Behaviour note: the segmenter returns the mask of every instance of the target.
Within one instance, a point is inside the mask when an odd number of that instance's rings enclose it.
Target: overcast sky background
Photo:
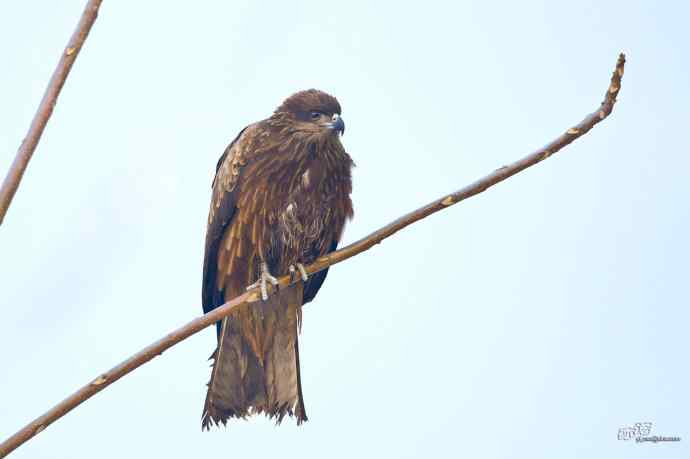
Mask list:
[[[687,27],[688,7],[680,2],[358,2],[105,2],[0,232],[0,437],[5,438],[101,372],[201,313],[200,289],[204,231],[216,158],[242,127],[267,116],[290,93],[314,86],[338,96],[348,130],[342,141],[358,165],[354,172],[355,218],[345,231],[345,242],[352,242],[394,219],[542,146],[599,106],[619,51],[626,51],[629,62],[614,115],[563,152],[476,197],[410,227],[362,255],[334,268],[316,300],[305,309],[301,348],[303,384],[309,422],[298,429],[290,419],[278,427],[259,417],[201,434],[200,418],[215,337],[211,328],[190,338],[79,407],[15,452],[16,458],[225,457],[479,457],[483,458],[688,457],[690,450],[689,306],[688,291],[690,164],[690,38]],[[8,169],[85,0],[3,2],[0,11],[0,172]],[[642,421],[654,422],[652,434],[683,437],[681,443],[641,444],[616,440],[618,429]]]

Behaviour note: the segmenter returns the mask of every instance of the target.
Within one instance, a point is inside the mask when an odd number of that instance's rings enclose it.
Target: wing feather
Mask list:
[[[223,296],[217,287],[218,266],[226,266],[233,261],[227,258],[232,254],[222,248],[232,245],[232,234],[227,237],[226,230],[232,226],[236,212],[240,191],[238,185],[240,176],[239,171],[241,165],[246,164],[245,152],[251,150],[246,146],[253,141],[252,130],[253,124],[242,130],[226,149],[219,159],[216,168],[216,172],[212,184],[212,196],[207,228],[203,269],[202,294],[202,303],[205,314],[224,302]]]

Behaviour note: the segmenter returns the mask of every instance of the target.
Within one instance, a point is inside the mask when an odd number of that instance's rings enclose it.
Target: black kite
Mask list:
[[[284,101],[269,118],[251,125],[242,130],[219,159],[214,180],[205,247],[202,295],[204,312],[209,311],[244,292],[249,284],[260,285],[263,301],[239,309],[218,324],[218,346],[212,357],[214,362],[202,419],[202,426],[208,429],[211,424],[226,423],[229,418],[243,418],[254,413],[263,413],[280,422],[286,414],[296,417],[298,425],[307,419],[301,390],[298,341],[302,305],[313,299],[324,281],[327,269],[309,277],[303,266],[336,249],[346,221],[354,214],[350,198],[352,161],[340,141],[344,126],[338,101],[328,94],[313,89],[296,93]],[[268,297],[276,278],[290,273],[301,276],[303,280]]]

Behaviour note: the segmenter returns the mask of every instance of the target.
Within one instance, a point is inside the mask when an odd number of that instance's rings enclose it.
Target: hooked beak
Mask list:
[[[345,128],[345,124],[342,118],[337,114],[336,114],[332,116],[334,117],[332,122],[328,124],[329,129],[333,130],[337,132],[340,132],[341,135],[344,134]]]

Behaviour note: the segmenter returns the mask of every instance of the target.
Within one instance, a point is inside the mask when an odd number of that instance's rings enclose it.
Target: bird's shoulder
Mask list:
[[[236,184],[240,169],[247,164],[247,162],[264,152],[270,136],[270,129],[264,120],[247,126],[239,132],[239,133],[223,152],[216,165],[216,172],[212,186],[213,188],[220,187],[223,191],[227,192],[232,190]]]
[[[275,145],[275,137],[274,130],[266,119],[249,125],[240,131],[233,141],[229,144],[218,160],[216,167],[216,172],[212,184],[212,198],[209,222],[214,220],[214,209],[218,209],[223,206],[223,202],[236,192],[244,167],[258,157],[272,149]]]

